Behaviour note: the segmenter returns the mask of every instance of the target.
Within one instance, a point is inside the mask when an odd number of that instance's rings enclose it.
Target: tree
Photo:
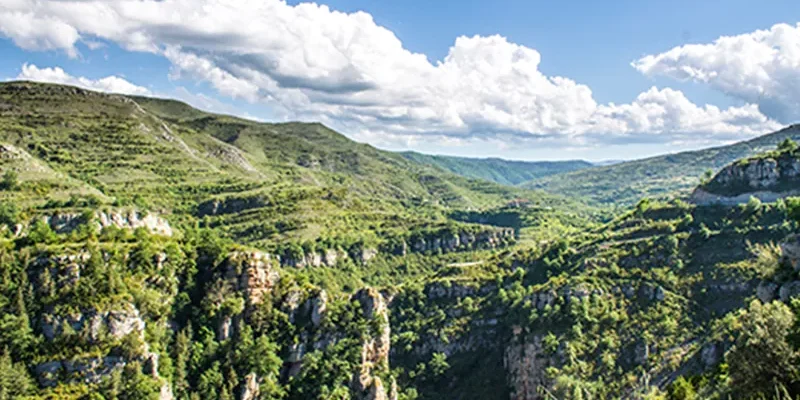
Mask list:
[[[786,208],[787,217],[791,219],[800,224],[800,197],[789,197],[784,200]]]
[[[28,235],[28,240],[35,244],[50,244],[55,243],[58,239],[57,235],[47,223],[42,220],[37,220],[33,225]]]
[[[672,384],[669,391],[669,399],[674,400],[692,400],[696,399],[697,395],[694,386],[687,380],[682,376],[675,380]]]
[[[449,363],[447,361],[447,356],[443,353],[437,353],[439,352],[433,354],[431,361],[429,362],[429,366],[434,375],[437,376],[444,374],[449,367]]]
[[[188,327],[180,331],[176,339],[174,348],[175,360],[175,376],[174,380],[176,392],[181,393],[188,393],[189,387],[188,379],[189,373],[188,368],[188,364],[190,356],[191,346],[191,326]]]
[[[120,399],[129,400],[142,400],[151,399],[155,400],[159,399],[160,386],[156,380],[142,373],[141,364],[136,361],[132,361],[125,366],[122,375],[122,383]]]
[[[30,394],[34,386],[32,380],[28,374],[24,365],[16,364],[12,363],[11,357],[6,350],[0,353],[0,400],[13,399],[25,396]]]
[[[763,304],[755,299],[739,317],[740,332],[731,351],[726,356],[726,362],[729,367],[729,375],[732,381],[731,390],[743,398],[770,397],[777,384],[788,388],[800,378],[797,365],[798,357],[797,353],[787,341],[787,337],[794,323],[794,315],[787,305],[779,302]]]
[[[707,169],[701,177],[701,185],[705,185],[711,181],[714,175],[714,174],[713,170],[709,169]]]
[[[781,142],[778,146],[778,150],[784,152],[784,151],[788,152],[792,152],[798,148],[798,144],[790,138],[786,138],[785,140]]]
[[[8,202],[0,202],[0,223],[12,227],[19,221],[19,211],[16,204]]]
[[[748,212],[753,213],[761,209],[762,205],[762,201],[757,197],[755,196],[750,196],[750,198],[745,207],[745,208]]]
[[[3,175],[0,181],[0,188],[4,190],[15,190],[19,187],[18,174],[15,170],[7,170]]]

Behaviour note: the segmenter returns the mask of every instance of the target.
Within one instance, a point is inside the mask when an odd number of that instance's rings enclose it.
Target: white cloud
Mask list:
[[[693,44],[676,47],[666,52],[654,55],[648,55],[634,62],[633,66],[642,73],[653,76],[660,75],[682,80],[689,80],[706,84],[713,88],[738,99],[757,104],[762,113],[786,123],[800,119],[800,25],[777,24],[768,30],[758,30],[754,32],[735,36],[724,36],[709,44]]]
[[[151,94],[148,89],[131,83],[124,79],[116,76],[110,76],[95,80],[90,79],[83,77],[75,77],[67,73],[62,69],[58,67],[50,68],[40,68],[35,65],[29,64],[23,64],[21,72],[16,79],[71,85],[97,91],[133,95],[146,95]]]
[[[540,144],[553,143],[586,144],[627,139],[667,142],[693,140],[724,140],[755,135],[779,127],[750,105],[721,110],[713,106],[698,107],[677,91],[652,89],[626,105],[597,105],[590,88],[565,77],[545,76],[538,68],[542,57],[536,50],[512,43],[500,36],[458,37],[444,60],[433,63],[426,56],[408,51],[391,31],[376,24],[369,14],[361,12],[346,14],[315,4],[288,5],[280,0],[34,0],[9,0],[0,5],[0,22],[24,14],[27,25],[1,25],[0,31],[23,48],[47,50],[59,48],[75,56],[77,42],[112,41],[131,51],[152,52],[166,57],[172,65],[171,76],[207,81],[222,95],[263,103],[285,119],[318,120],[375,143],[410,143],[427,138],[445,138],[451,142],[476,139],[533,140]],[[63,27],[33,30],[30,26]]]

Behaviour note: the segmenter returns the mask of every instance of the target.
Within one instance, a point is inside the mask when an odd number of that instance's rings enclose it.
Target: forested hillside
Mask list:
[[[800,354],[797,347],[800,246],[796,236],[800,203],[786,188],[796,176],[776,177],[772,187],[781,197],[763,202],[729,172],[737,165],[774,162],[782,175],[792,164],[797,148],[790,140],[774,151],[727,167],[700,188],[715,193],[748,196],[744,204],[708,204],[691,199],[643,200],[615,214],[571,198],[466,178],[352,141],[320,124],[267,124],[205,113],[175,101],[101,94],[65,86],[15,82],[0,85],[0,399],[421,399],[790,398],[800,392]]]

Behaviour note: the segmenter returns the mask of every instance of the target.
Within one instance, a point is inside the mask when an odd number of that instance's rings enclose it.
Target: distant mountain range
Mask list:
[[[686,194],[700,182],[700,177],[707,171],[715,172],[736,160],[774,149],[779,143],[787,138],[800,139],[800,125],[793,125],[784,129],[749,140],[729,145],[694,151],[689,151],[647,158],[538,178],[520,185],[527,188],[535,188],[571,197],[583,197],[600,204],[632,204],[643,197],[663,197],[670,194]]]
[[[549,161],[516,161],[497,158],[471,158],[423,154],[415,152],[404,152],[400,154],[407,159],[418,163],[439,168],[465,177],[485,180],[507,185],[516,185],[525,182],[554,175],[594,167],[592,163],[581,160]]]
[[[708,170],[715,172],[736,160],[775,148],[777,144],[787,138],[800,139],[800,125],[793,125],[779,131],[730,145],[664,155],[629,161],[607,160],[593,163],[581,160],[551,161],[514,161],[495,158],[482,159],[421,154],[414,152],[400,153],[406,159],[466,177],[486,180],[507,185],[515,185],[530,189],[538,189],[572,198],[583,198],[597,204],[631,204],[644,197],[660,197],[685,194],[699,183],[701,176]]]

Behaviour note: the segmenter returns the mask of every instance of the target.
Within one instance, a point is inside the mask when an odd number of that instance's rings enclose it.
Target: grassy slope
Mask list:
[[[264,247],[287,241],[302,242],[335,236],[352,240],[373,239],[426,226],[453,223],[447,216],[458,210],[490,210],[503,206],[513,199],[523,198],[551,214],[566,209],[572,214],[584,207],[578,203],[542,192],[504,186],[491,182],[469,179],[410,161],[398,154],[357,143],[320,124],[293,123],[269,124],[202,112],[177,101],[102,94],[65,86],[20,82],[0,83],[0,143],[12,145],[30,155],[4,164],[4,169],[17,169],[22,180],[21,190],[3,196],[27,200],[26,206],[53,208],[47,201],[91,194],[101,203],[140,207],[172,215],[173,221],[192,223],[202,216],[201,207],[212,200],[238,204],[254,198],[254,204],[203,219],[204,223],[243,243]],[[48,169],[51,178],[36,184],[21,163]]]
[[[772,149],[787,137],[795,139],[800,138],[800,126],[791,126],[786,129],[750,140],[726,146],[666,155],[577,171],[534,180],[520,186],[539,189],[571,197],[585,197],[597,203],[609,204],[614,203],[632,204],[643,197],[665,197],[676,192],[685,193],[698,184],[701,176],[708,170],[715,171],[738,159]]]
[[[414,152],[404,152],[400,154],[406,158],[421,164],[433,166],[463,176],[470,178],[482,179],[506,185],[516,185],[528,181],[553,175],[592,167],[591,163],[580,160],[556,161],[542,161],[534,162],[505,160],[497,158],[486,158],[482,159],[421,154]]]

